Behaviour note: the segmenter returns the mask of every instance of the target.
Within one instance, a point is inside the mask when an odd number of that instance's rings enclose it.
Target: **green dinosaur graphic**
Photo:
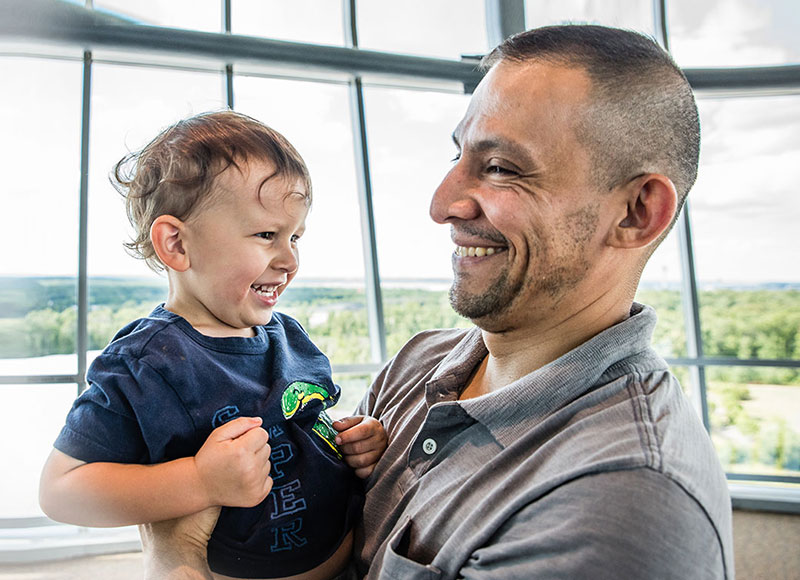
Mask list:
[[[285,390],[281,398],[281,406],[284,417],[288,420],[304,408],[307,404],[315,400],[322,401],[326,407],[334,401],[326,389],[318,385],[304,382],[292,382]],[[324,410],[320,414],[312,430],[328,445],[338,458],[343,458],[335,442],[337,432],[332,425],[332,421]]]

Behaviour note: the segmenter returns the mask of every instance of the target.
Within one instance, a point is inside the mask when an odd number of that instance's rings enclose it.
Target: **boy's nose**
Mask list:
[[[287,247],[282,248],[278,256],[272,262],[271,267],[275,269],[284,271],[288,274],[293,274],[298,269],[299,261],[296,249],[287,246]]]

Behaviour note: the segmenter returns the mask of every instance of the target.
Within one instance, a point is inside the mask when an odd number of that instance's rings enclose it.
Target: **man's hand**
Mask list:
[[[269,461],[270,451],[267,432],[260,426],[262,422],[260,418],[240,417],[215,429],[195,456],[194,460],[201,485],[208,497],[208,506],[253,507],[265,499],[272,487],[272,480],[269,476],[271,466]]]
[[[195,514],[179,518],[139,526],[144,556],[144,580],[207,580],[212,578],[207,562],[207,545],[220,513],[220,507],[212,507]]]
[[[336,442],[343,454],[347,464],[354,469],[357,476],[363,479],[367,478],[373,471],[378,461],[387,447],[387,435],[382,425],[377,419],[367,416],[353,416],[334,422],[333,426],[339,433],[336,438]]]

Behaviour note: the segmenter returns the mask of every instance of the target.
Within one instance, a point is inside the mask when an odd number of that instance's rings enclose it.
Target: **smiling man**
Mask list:
[[[684,75],[653,41],[631,32],[592,26],[563,26],[533,30],[507,40],[483,61],[487,71],[453,137],[458,153],[453,166],[433,196],[430,212],[435,222],[451,226],[454,278],[450,294],[452,308],[475,323],[472,330],[431,331],[414,337],[382,371],[360,410],[382,420],[389,435],[390,445],[370,481],[362,531],[357,540],[359,573],[370,578],[733,578],[730,506],[724,475],[704,429],[666,365],[648,344],[657,318],[651,308],[632,302],[643,267],[672,225],[697,172],[700,127],[693,95]]]
[[[458,158],[432,198],[430,217],[452,231],[454,281],[450,295],[452,308],[475,323],[471,330],[430,330],[411,339],[385,367],[361,404],[360,412],[378,418],[386,428],[390,444],[368,483],[362,526],[357,531],[354,577],[411,579],[674,578],[733,578],[730,501],[724,476],[708,436],[667,365],[649,345],[657,317],[652,309],[633,301],[643,267],[673,224],[697,173],[700,124],[689,83],[667,54],[651,40],[635,33],[603,27],[570,25],[536,29],[508,39],[483,60],[487,73],[453,135]],[[190,574],[199,571],[197,551],[174,539],[198,534],[173,527],[154,540],[155,546],[179,563],[191,562]]]

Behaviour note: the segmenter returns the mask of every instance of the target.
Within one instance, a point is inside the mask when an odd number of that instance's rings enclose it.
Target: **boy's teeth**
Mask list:
[[[266,296],[270,297],[274,294],[277,287],[273,286],[255,285],[251,286],[256,293],[262,296]]]

